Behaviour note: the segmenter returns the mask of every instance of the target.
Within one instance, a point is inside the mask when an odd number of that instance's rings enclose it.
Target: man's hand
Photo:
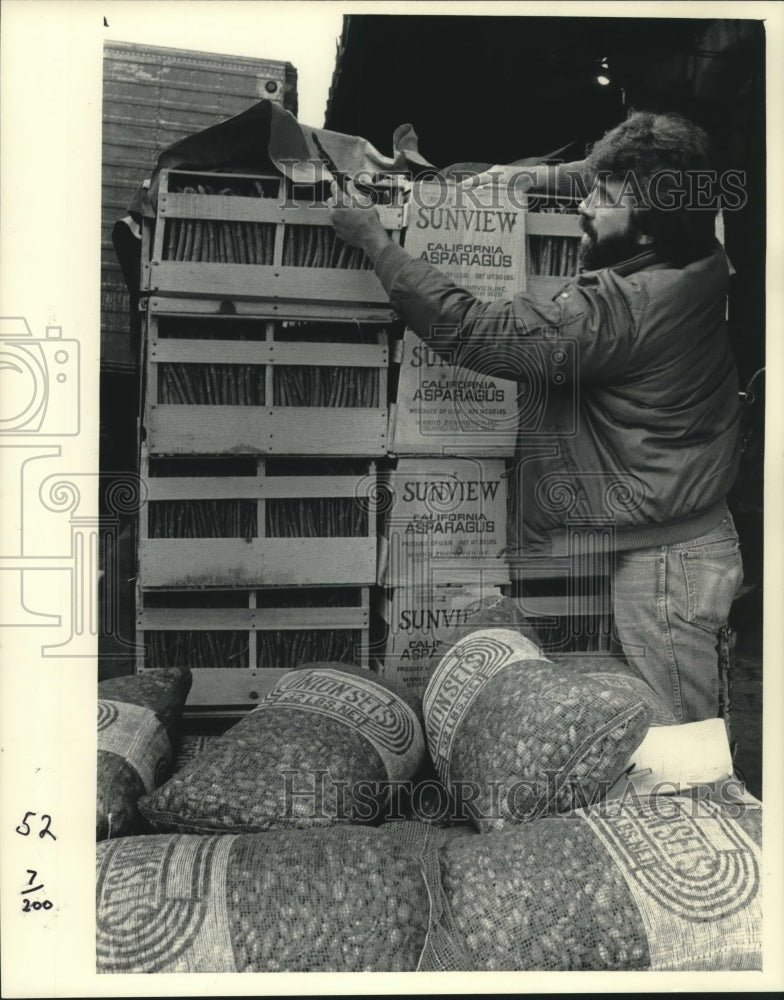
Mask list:
[[[374,263],[381,252],[391,241],[382,224],[377,209],[358,193],[352,182],[347,177],[343,191],[339,189],[336,183],[332,183],[332,196],[328,201],[330,219],[338,237],[350,245],[361,249]]]

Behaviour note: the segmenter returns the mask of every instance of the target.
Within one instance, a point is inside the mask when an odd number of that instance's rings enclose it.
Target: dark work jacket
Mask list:
[[[569,554],[573,525],[597,523],[607,548],[630,550],[689,540],[715,527],[725,511],[725,499],[738,469],[739,403],[737,375],[726,332],[725,309],[728,275],[727,257],[718,243],[711,255],[678,269],[648,251],[611,268],[580,274],[549,301],[521,292],[508,301],[481,301],[422,259],[413,259],[395,244],[384,249],[375,267],[397,313],[435,352],[475,372],[515,380],[519,387],[515,471],[510,482],[508,554],[513,563],[516,556]]]

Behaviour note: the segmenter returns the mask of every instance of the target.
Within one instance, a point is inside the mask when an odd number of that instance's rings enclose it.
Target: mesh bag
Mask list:
[[[395,821],[402,819],[431,825],[442,828],[464,828],[469,831],[473,831],[466,816],[457,814],[453,797],[438,776],[430,758],[426,756],[421,767],[410,782],[403,783],[395,789],[388,805],[389,814],[386,818]]]
[[[211,734],[184,734],[180,739],[176,749],[172,772],[175,773],[194,760],[210,746],[219,736]]]
[[[190,670],[177,668],[146,669],[136,674],[121,676],[103,681],[98,684],[98,698],[104,700],[110,700],[139,706],[153,711],[165,729],[171,743],[175,744],[179,736],[183,709],[192,684],[192,676]]]
[[[543,820],[483,837],[453,838],[440,851],[440,897],[420,969],[427,970],[613,971],[750,970],[761,968],[760,858],[760,811],[660,795],[646,800],[606,803],[600,808],[582,810],[570,817]]]
[[[381,818],[389,781],[409,779],[418,769],[426,752],[420,716],[395,685],[358,668],[339,669],[329,664],[288,672],[255,709],[176,773],[167,783],[140,802],[140,810],[154,830],[193,832],[254,832],[286,827],[305,827],[344,822],[374,822]]]
[[[173,756],[172,747],[192,679],[190,672],[176,669],[158,669],[108,680],[98,684],[96,840],[125,836],[145,828],[137,807],[138,799],[164,781],[170,772]]]
[[[391,823],[379,828],[348,826],[257,834],[205,836],[178,834],[133,837],[97,845],[97,972],[414,971],[424,948],[431,914],[427,874],[438,869],[436,849],[444,833],[422,824]]]
[[[576,652],[547,656],[554,664],[581,676],[586,676],[599,680],[606,685],[635,694],[647,704],[651,712],[651,726],[678,725],[678,720],[667,706],[633,666],[622,657],[600,654]]]
[[[521,822],[573,808],[576,795],[591,797],[603,787],[605,791],[618,778],[649,727],[650,711],[643,699],[636,694],[560,667],[544,659],[538,649],[517,631],[489,628],[472,633],[455,644],[438,665],[424,695],[424,711],[429,752],[440,778],[456,798],[458,815],[463,809],[482,831],[501,828],[506,822]]]

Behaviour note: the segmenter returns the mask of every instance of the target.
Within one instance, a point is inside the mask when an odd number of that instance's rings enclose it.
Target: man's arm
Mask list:
[[[583,378],[608,378],[627,365],[633,317],[623,296],[608,294],[605,287],[572,284],[553,300],[536,298],[523,292],[506,301],[483,301],[466,291],[428,262],[414,258],[388,237],[374,208],[351,207],[351,188],[345,194],[335,191],[331,218],[339,238],[362,249],[371,259],[394,307],[406,323],[429,347],[452,362],[482,374],[524,381],[530,372],[530,353],[527,337],[546,330],[549,344],[555,349],[560,338],[577,343],[580,373]]]

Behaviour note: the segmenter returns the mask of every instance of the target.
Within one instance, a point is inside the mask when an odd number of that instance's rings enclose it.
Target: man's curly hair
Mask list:
[[[594,144],[586,160],[586,172],[591,179],[600,176],[623,182],[625,187],[639,195],[639,205],[633,212],[634,222],[639,231],[652,237],[660,255],[680,266],[707,255],[713,246],[716,209],[715,192],[708,190],[715,181],[710,141],[705,131],[681,115],[672,113],[635,112]]]

